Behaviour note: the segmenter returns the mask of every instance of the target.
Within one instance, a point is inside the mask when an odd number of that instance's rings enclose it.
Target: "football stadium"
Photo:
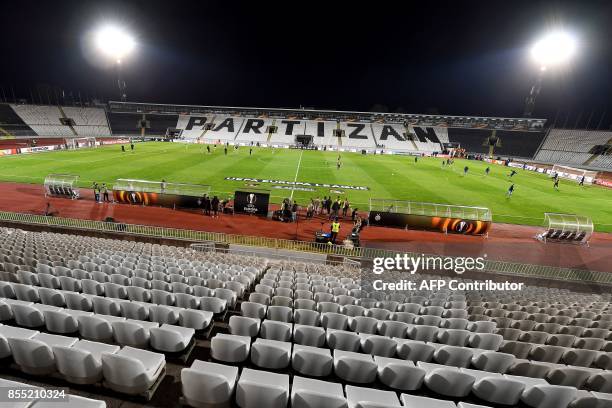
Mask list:
[[[336,99],[314,98],[314,106],[334,100],[344,108],[284,107],[288,99],[242,94],[229,86],[223,100],[210,88],[199,89],[191,80],[219,74],[205,86],[217,87],[237,73],[263,87],[275,61],[244,59],[239,67],[224,65],[227,49],[211,49],[203,34],[188,29],[164,4],[141,10],[129,1],[94,6],[60,2],[57,10],[89,21],[103,11],[133,16],[84,34],[81,26],[59,28],[61,40],[25,36],[19,41],[26,50],[33,42],[64,47],[69,36],[80,46],[56,51],[84,55],[79,73],[70,61],[23,54],[24,62],[38,60],[36,70],[14,69],[10,50],[1,81],[57,80],[81,88],[105,75],[108,97],[86,97],[57,87],[0,85],[0,407],[41,407],[440,408],[612,408],[612,125],[597,100],[611,91],[605,79],[572,96],[593,96],[576,117],[564,113],[551,83],[585,75],[574,61],[591,53],[610,54],[609,45],[589,48],[597,39],[605,42],[607,25],[597,34],[548,27],[526,50],[532,75],[521,82],[526,99],[512,102],[525,107],[519,115],[504,97],[482,90],[457,96],[443,81],[426,97],[404,94],[422,113],[376,106],[366,111],[361,99],[383,100],[387,93],[372,76],[394,75],[392,68],[342,66],[347,79],[360,76],[359,101],[341,95],[349,82],[332,85],[317,67],[337,67],[336,62],[309,61],[299,74],[327,86]],[[250,30],[207,20],[222,43],[220,30],[264,40],[270,33],[237,10],[233,16]],[[152,87],[149,76],[164,67],[137,65],[164,57],[175,64],[167,88],[182,88],[165,94],[163,81]],[[612,12],[608,4],[549,6],[578,19]],[[448,62],[420,75],[456,74],[475,49],[466,48],[460,57],[450,52]],[[45,24],[44,10],[23,5],[6,20],[18,24],[24,16]],[[455,35],[440,28],[413,50],[424,52]],[[185,2],[192,22],[207,9],[200,4]],[[426,108],[432,98],[456,111],[445,114]],[[193,50],[211,53],[203,70]],[[264,89],[293,90],[270,78]],[[482,27],[478,35],[507,41]],[[482,107],[468,116],[462,105]],[[164,12],[168,27],[154,25]],[[389,44],[379,44],[393,56],[397,50]],[[139,84],[128,98],[127,82]],[[153,46],[163,31],[169,38]],[[458,13],[468,19],[470,6]],[[512,81],[498,76],[495,83]]]

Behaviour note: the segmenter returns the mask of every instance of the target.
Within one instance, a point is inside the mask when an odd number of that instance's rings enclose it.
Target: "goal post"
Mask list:
[[[73,138],[67,139],[67,144],[70,149],[89,148],[94,148],[97,146],[97,142],[95,137],[76,137],[78,138]]]
[[[549,177],[554,177],[556,173],[560,178],[573,180],[577,182],[581,181],[582,177],[584,177],[584,183],[589,184],[593,183],[597,175],[597,171],[588,170],[567,166],[559,165],[555,164],[552,168],[549,173]]]

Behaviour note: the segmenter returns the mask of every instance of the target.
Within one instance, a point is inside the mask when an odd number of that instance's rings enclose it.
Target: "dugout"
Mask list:
[[[45,196],[61,197],[75,199],[79,198],[80,195],[78,185],[79,176],[72,174],[50,174],[45,177],[44,184]]]
[[[594,230],[594,226],[591,217],[572,214],[545,213],[545,225],[548,228],[536,237],[545,242],[551,241],[556,242],[576,244],[587,244]]]
[[[437,231],[447,233],[455,233],[469,235],[486,235],[492,223],[492,214],[490,209],[483,207],[465,206],[384,199],[370,199],[369,214],[369,225],[392,227],[407,229],[417,229]]]
[[[203,197],[210,194],[211,188],[209,185],[204,185],[156,181],[129,179],[117,179],[113,186],[113,197],[116,202],[123,203],[146,205],[155,205],[173,208],[201,208]]]

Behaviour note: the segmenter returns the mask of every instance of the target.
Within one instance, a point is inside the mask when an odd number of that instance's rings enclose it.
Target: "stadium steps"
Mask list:
[[[205,128],[206,129],[203,129],[202,133],[196,140],[197,143],[203,143],[207,132],[208,132],[209,129]],[[216,115],[213,115],[211,119],[211,123],[214,122]]]
[[[270,143],[273,133],[270,129],[276,126],[276,119],[274,119],[268,129],[269,129],[267,137],[266,143]]]
[[[337,138],[337,145],[338,147],[342,147],[342,138],[343,137],[339,136]],[[338,121],[337,126],[337,130],[341,130],[340,124]]]
[[[583,163],[583,165],[589,165],[601,155],[599,154],[593,154],[592,156]],[[608,145],[612,145],[612,139],[609,139],[606,144]]]
[[[62,107],[60,106],[58,106],[58,108],[60,112],[62,118],[67,119],[68,119]],[[76,131],[72,125],[68,125],[71,131],[75,137],[77,137],[79,136]]]
[[[370,123],[370,130],[374,140],[375,146],[376,147],[380,146],[379,145],[378,141],[375,134],[374,129],[372,125],[372,123]]]
[[[419,151],[419,149],[408,129],[405,125],[404,127],[405,131],[404,134],[405,138],[411,142],[415,151]]]

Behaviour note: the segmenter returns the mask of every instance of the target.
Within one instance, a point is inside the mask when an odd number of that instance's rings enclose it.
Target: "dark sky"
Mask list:
[[[88,31],[108,20],[129,28],[137,38],[137,52],[124,63],[130,101],[190,104],[273,107],[307,107],[368,111],[377,103],[393,111],[466,115],[521,116],[525,97],[538,70],[528,57],[530,43],[548,28],[560,25],[578,35],[580,51],[569,68],[547,74],[535,114],[574,127],[576,119],[583,124],[591,117],[590,127],[597,126],[612,96],[612,1],[603,1],[394,1],[342,2],[333,0],[300,2],[220,1],[22,1],[3,4],[0,83],[6,98],[12,98],[11,86],[18,96],[37,99],[41,84],[108,100],[116,98],[113,70],[90,63],[84,39]],[[603,118],[604,128],[612,121],[612,111]]]

